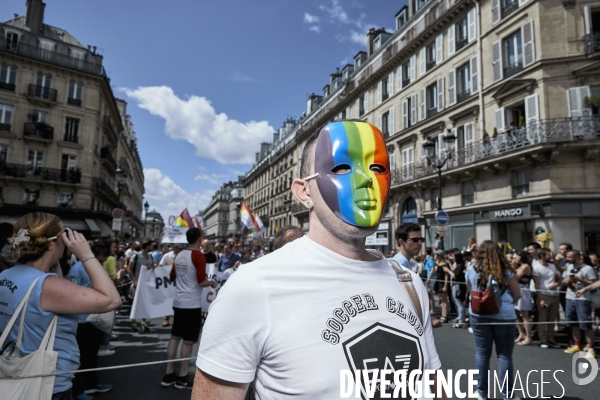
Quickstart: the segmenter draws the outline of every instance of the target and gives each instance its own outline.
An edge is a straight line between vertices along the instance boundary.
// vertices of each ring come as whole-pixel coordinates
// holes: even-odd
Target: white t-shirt
[[[557,274],[556,268],[553,263],[549,263],[547,267],[538,262],[533,264],[533,271],[532,275],[539,277],[540,287],[540,293],[549,296],[558,296],[557,288],[551,290],[550,287],[556,282],[555,278]]]
[[[176,276],[175,295],[173,303],[173,307],[184,309],[194,309],[202,307],[202,294],[203,288],[198,284],[206,280],[206,264],[204,255],[200,251],[182,250],[174,260]]]
[[[173,265],[175,257],[174,251],[170,251],[170,252],[165,253],[162,257],[158,265],[158,266],[162,266]]]
[[[438,369],[441,365],[435,346],[430,319],[427,290],[416,274],[411,274],[421,301],[425,323],[421,325],[411,305],[410,298],[398,281],[392,268],[381,253],[374,252],[382,260],[371,262],[352,260],[330,251],[305,236],[241,268],[231,277],[211,306],[198,353],[197,365],[201,370],[223,380],[241,383],[253,382],[259,399],[332,399],[340,397],[340,370],[385,368],[392,364],[394,369]]]

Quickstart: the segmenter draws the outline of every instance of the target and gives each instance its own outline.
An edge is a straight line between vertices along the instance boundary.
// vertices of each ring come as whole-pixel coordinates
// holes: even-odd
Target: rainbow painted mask
[[[330,123],[322,129],[317,140],[315,154],[314,171],[320,175],[316,180],[320,193],[328,207],[341,219],[349,224],[362,227],[373,227],[379,224],[388,197],[390,185],[389,159],[383,135],[376,127],[364,122],[343,121]]]

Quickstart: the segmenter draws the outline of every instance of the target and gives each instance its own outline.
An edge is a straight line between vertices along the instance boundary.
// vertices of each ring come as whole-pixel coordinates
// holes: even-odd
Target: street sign
[[[121,231],[122,227],[122,219],[120,219],[114,218],[112,221],[112,230],[115,231]]]
[[[449,223],[449,216],[447,212],[443,210],[441,210],[437,212],[435,216],[435,219],[438,225],[443,226]]]
[[[123,218],[124,214],[125,214],[123,210],[119,208],[115,208],[114,210],[113,208],[112,214],[113,218],[118,219],[119,219]]]

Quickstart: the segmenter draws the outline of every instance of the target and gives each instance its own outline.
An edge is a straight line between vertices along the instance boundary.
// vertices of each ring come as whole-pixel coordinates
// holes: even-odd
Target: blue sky
[[[261,141],[271,141],[273,132],[289,117],[298,117],[305,108],[310,92],[321,93],[335,69],[351,62],[357,51],[366,49],[365,34],[370,27],[384,27],[393,32],[395,13],[405,4],[405,0],[249,0],[197,1],[190,0],[160,1],[106,0],[102,1],[46,0],[45,23],[67,30],[83,44],[97,46],[104,56],[104,64],[116,95],[128,102],[128,112],[132,117],[144,168],[146,200],[166,218],[187,208],[194,214],[205,207],[221,184],[248,171]],[[25,13],[25,0],[2,0],[0,20],[5,21]]]

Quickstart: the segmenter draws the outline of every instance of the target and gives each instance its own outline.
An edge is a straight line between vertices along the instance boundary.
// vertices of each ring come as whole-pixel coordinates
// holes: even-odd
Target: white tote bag
[[[19,314],[21,315],[16,347],[9,359],[0,355],[0,377],[5,378],[55,374],[58,355],[53,349],[56,332],[57,316],[53,318],[38,349],[27,356],[21,357],[19,350],[22,340],[25,316],[28,300],[32,290],[39,277],[33,283],[14,313],[0,339],[0,348],[3,348],[9,334]],[[17,399],[35,399],[50,400],[53,392],[55,376],[51,376],[22,379],[0,379],[0,393],[10,393],[10,398]]]

